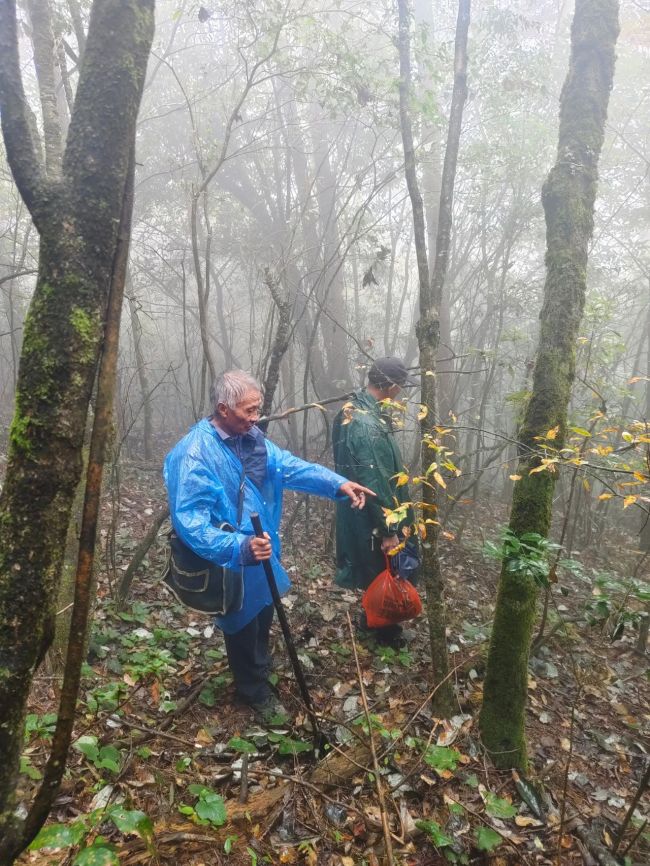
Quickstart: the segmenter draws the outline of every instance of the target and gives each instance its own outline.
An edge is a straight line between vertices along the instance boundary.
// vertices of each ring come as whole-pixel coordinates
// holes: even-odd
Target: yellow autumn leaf
[[[547,466],[543,464],[541,465],[533,468],[529,471],[529,475],[537,473],[544,471],[547,467]]]
[[[553,440],[556,438],[559,431],[559,425],[558,425],[547,432],[544,438],[548,439]]]
[[[510,476],[509,474],[509,479],[513,481],[517,481],[521,480],[522,476],[518,474],[511,474]]]
[[[608,500],[614,497],[614,493],[603,493],[598,496],[598,499],[602,501],[607,500]]]
[[[589,482],[587,478],[583,478],[582,482],[584,490],[588,492],[589,492],[591,488]]]
[[[428,411],[428,407],[425,405],[421,404],[417,416],[418,421],[422,421],[423,420],[427,417]]]
[[[441,474],[437,471],[436,470],[433,474],[434,479],[444,490],[447,486]]]
[[[395,475],[396,481],[396,486],[399,487],[406,485],[409,481],[409,477],[407,473],[402,472]]]
[[[644,483],[650,480],[647,476],[639,472],[636,471],[633,473],[635,478],[641,482]]]
[[[627,508],[628,506],[632,504],[636,501],[638,497],[635,495],[629,495],[624,498],[623,504],[623,508]]]

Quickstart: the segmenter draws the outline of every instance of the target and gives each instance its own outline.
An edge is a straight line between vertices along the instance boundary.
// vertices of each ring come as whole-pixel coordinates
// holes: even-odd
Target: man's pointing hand
[[[367,494],[374,497],[377,495],[372,490],[352,481],[347,481],[339,487],[339,492],[345,494],[351,501],[352,508],[363,508],[365,504],[365,498]]]

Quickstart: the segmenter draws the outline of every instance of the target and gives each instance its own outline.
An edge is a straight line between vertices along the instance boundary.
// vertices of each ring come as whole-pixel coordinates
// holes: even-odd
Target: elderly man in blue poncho
[[[268,440],[257,426],[261,402],[261,388],[253,377],[241,370],[232,370],[221,375],[211,389],[213,415],[198,422],[165,458],[164,470],[173,527],[182,541],[201,557],[231,569],[244,568],[244,597],[241,609],[216,618],[216,623],[223,631],[228,659],[238,699],[251,706],[263,722],[287,713],[271,691],[268,681],[270,664],[269,637],[274,609],[261,562],[270,558],[281,596],[289,590],[290,580],[280,561],[279,529],[284,488],[334,499],[349,498],[354,508],[363,508],[366,494],[374,495],[370,490],[324,467],[304,461]],[[265,538],[255,537],[250,518],[257,511],[267,532]],[[223,521],[236,527],[236,532],[227,532],[218,528]],[[240,502],[243,477],[243,497]]]

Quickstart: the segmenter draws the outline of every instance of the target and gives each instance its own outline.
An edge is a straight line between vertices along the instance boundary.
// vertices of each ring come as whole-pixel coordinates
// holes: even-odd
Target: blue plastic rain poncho
[[[279,534],[284,488],[333,499],[338,498],[338,490],[347,479],[324,467],[306,462],[266,440],[267,468],[265,479],[260,489],[246,477],[241,522],[238,531],[232,533],[218,529],[222,521],[237,527],[237,507],[242,464],[207,419],[203,419],[170,451],[165,460],[163,474],[168,493],[172,524],[180,539],[200,556],[230,569],[239,569],[244,564],[241,553],[246,537],[254,534],[250,519],[251,512],[258,512],[264,529],[270,535],[273,551],[271,561],[280,595],[285,594],[291,585],[288,575],[280,563],[281,548]],[[244,600],[241,610],[214,618],[216,623],[227,634],[235,633],[248,624],[272,600],[262,564],[244,567]]]

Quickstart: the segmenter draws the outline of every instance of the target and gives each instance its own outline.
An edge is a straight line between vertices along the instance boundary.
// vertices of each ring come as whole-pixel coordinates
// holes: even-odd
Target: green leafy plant
[[[415,827],[425,833],[436,848],[442,848],[450,846],[454,844],[454,840],[447,836],[438,822],[431,820],[416,820]]]
[[[225,854],[228,855],[231,853],[234,843],[238,840],[238,836],[233,834],[227,836],[224,842],[223,849]]]
[[[348,647],[344,645],[337,643],[331,643],[330,646],[331,651],[343,657],[347,657],[352,654],[352,650]]]
[[[436,771],[440,773],[447,771],[455,771],[461,756],[460,753],[450,747],[431,745],[426,750],[423,757],[425,762]]]
[[[359,726],[367,736],[371,729],[385,739],[394,740],[401,739],[403,732],[399,729],[388,729],[379,715],[373,714],[369,714],[370,724],[364,715],[359,716],[353,720],[352,724]],[[412,739],[412,743],[416,743],[416,739]]]
[[[221,826],[226,822],[227,816],[224,800],[216,791],[199,784],[188,785],[188,792],[196,797],[195,805],[180,804],[179,811],[183,814],[189,816],[195,823],[203,825]]]
[[[308,752],[312,750],[313,744],[309,742],[289,737],[273,732],[268,735],[269,742],[278,743],[278,754],[283,756],[294,755],[304,752]]]
[[[54,731],[56,726],[57,717],[57,713],[48,713],[41,716],[34,714],[28,714],[25,720],[25,743],[29,742],[33,739],[38,739],[51,740]]]
[[[122,621],[131,623],[136,622],[142,624],[147,622],[151,614],[151,608],[150,606],[139,601],[134,601],[128,610],[123,610],[115,611],[114,615]]]
[[[650,591],[646,583],[633,578],[622,580],[607,572],[598,572],[594,577],[592,597],[585,607],[585,617],[588,625],[605,627],[612,639],[619,639],[627,626],[637,627],[650,602]]]
[[[119,773],[121,762],[121,754],[118,749],[111,745],[103,746],[99,746],[97,736],[85,735],[79,738],[72,746],[83,755],[86,759],[98,769],[106,769],[114,773]]]
[[[217,702],[219,694],[230,679],[229,675],[224,674],[211,678],[209,682],[205,684],[199,695],[199,702],[205,706],[211,708],[215,706]]]
[[[86,704],[89,711],[95,713],[100,711],[113,712],[117,709],[127,691],[127,686],[122,680],[110,682],[104,685],[97,686],[86,693]]]
[[[124,835],[136,835],[143,839],[150,854],[156,856],[152,820],[140,810],[129,810],[120,805],[113,805],[106,809],[98,809],[85,815],[80,816],[68,824],[53,824],[44,826],[29,846],[29,850],[71,848],[80,847],[72,862],[73,866],[118,866],[119,860],[115,846],[107,841],[103,835],[93,835],[101,823],[110,822]]]
[[[228,747],[243,754],[254,754],[257,750],[257,746],[252,742],[236,736],[231,738],[228,743]]]
[[[549,587],[549,567],[548,556],[550,552],[559,549],[559,545],[552,543],[538,533],[528,532],[518,536],[508,527],[502,530],[500,543],[486,542],[482,548],[485,555],[502,561],[507,571],[525,578],[530,578],[543,587]]]
[[[162,679],[164,675],[174,670],[174,659],[171,652],[167,649],[151,646],[147,646],[143,648],[129,653],[124,662],[124,668],[135,681],[152,676],[157,679]]]
[[[507,800],[500,798],[492,792],[488,791],[484,795],[484,799],[486,811],[489,815],[496,818],[505,819],[510,818],[517,814],[518,810],[514,805]]]
[[[411,666],[413,660],[411,654],[406,650],[397,650],[389,646],[378,645],[375,650],[375,653],[383,663],[386,663],[392,665],[398,663],[407,668]]]
[[[20,765],[19,770],[20,774],[25,776],[34,781],[38,780],[42,778],[42,773],[35,767],[33,765],[29,756],[27,755],[22,755],[20,759]]]
[[[492,851],[501,844],[503,840],[500,834],[491,828],[489,827],[479,827],[475,832],[475,840],[476,848],[481,851],[490,852]]]

